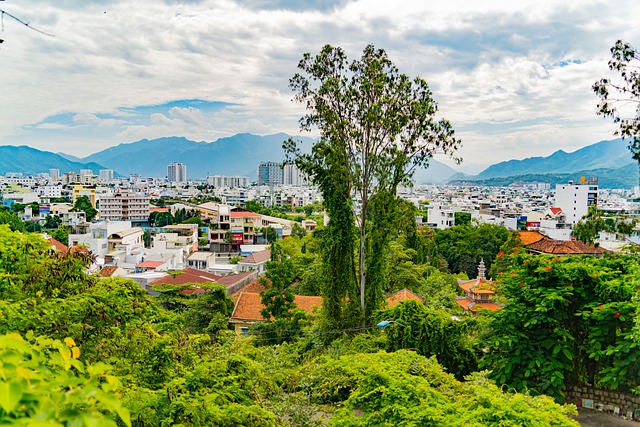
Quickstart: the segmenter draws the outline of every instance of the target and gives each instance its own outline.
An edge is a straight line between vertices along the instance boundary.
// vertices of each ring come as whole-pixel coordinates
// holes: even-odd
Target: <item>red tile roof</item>
[[[165,276],[150,283],[151,285],[166,284],[181,285],[191,283],[216,283],[221,276],[213,275],[196,269],[186,268],[177,274],[173,275],[168,274]]]
[[[561,213],[562,211],[562,209],[558,207],[551,207],[550,210],[554,215],[557,215]]]
[[[111,277],[113,274],[117,269],[117,267],[115,266],[105,266],[100,270],[99,275],[102,277]]]
[[[65,245],[52,237],[51,237],[47,239],[52,246],[55,251],[60,251],[58,252],[66,253],[67,252],[69,248]]]
[[[521,238],[526,248],[527,249],[534,252],[559,255],[576,255],[580,254],[601,255],[606,251],[602,248],[598,247],[578,241],[568,241],[556,240],[540,234],[541,238],[530,242],[531,243],[525,243],[525,239],[522,238],[523,233],[535,233],[533,232],[520,232]]]
[[[387,297],[387,306],[392,307],[398,304],[399,302],[407,300],[415,300],[421,302],[423,302],[422,298],[418,295],[406,289],[403,289]]]

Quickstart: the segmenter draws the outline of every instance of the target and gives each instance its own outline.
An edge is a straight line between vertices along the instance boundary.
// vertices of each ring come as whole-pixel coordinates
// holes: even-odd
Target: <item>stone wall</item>
[[[640,397],[615,391],[602,390],[586,386],[574,386],[566,391],[565,403],[572,403],[579,407],[590,407],[592,404],[592,409],[608,412],[629,419],[640,421]]]

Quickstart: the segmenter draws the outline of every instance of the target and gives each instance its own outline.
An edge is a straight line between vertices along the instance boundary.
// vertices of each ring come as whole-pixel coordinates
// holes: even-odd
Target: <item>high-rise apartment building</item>
[[[283,167],[283,184],[286,186],[304,186],[308,185],[308,182],[304,175],[294,164],[285,164]]]
[[[260,162],[257,169],[258,181],[258,185],[282,185],[284,182],[284,176],[283,172],[282,163],[274,162]]]
[[[186,165],[181,163],[171,163],[167,168],[167,178],[170,183],[183,183],[187,182],[187,174]]]
[[[598,195],[598,183],[597,178],[591,178],[589,179],[582,179],[578,184],[571,181],[567,184],[557,184],[555,195],[555,206],[561,208],[565,216],[565,223],[575,225],[583,216],[587,215],[589,207],[597,203]]]
[[[49,169],[49,175],[51,179],[56,180],[60,179],[60,171],[59,169],[55,169],[51,168],[53,169]]]
[[[114,180],[114,171],[109,169],[102,169],[99,176],[101,182],[109,182]]]

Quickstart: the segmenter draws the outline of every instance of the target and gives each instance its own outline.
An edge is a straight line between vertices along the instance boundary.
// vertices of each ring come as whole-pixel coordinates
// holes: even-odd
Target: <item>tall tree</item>
[[[632,154],[632,158],[637,161],[640,169],[640,52],[628,43],[618,40],[610,50],[612,59],[608,63],[610,70],[620,73],[620,79],[616,83],[609,78],[603,78],[593,84],[593,89],[600,99],[597,109],[597,114],[612,118],[618,128],[614,134],[630,139],[628,147]]]
[[[72,211],[81,211],[85,212],[87,221],[91,221],[94,217],[95,218],[98,212],[93,206],[88,196],[79,196],[76,200],[72,209]]]
[[[385,52],[370,45],[364,48],[362,58],[349,62],[342,48],[326,45],[318,55],[305,54],[298,66],[300,71],[289,82],[295,94],[294,99],[307,107],[308,112],[300,121],[302,130],[309,131],[317,127],[322,137],[314,145],[310,154],[303,154],[292,139],[285,143],[285,149],[298,166],[318,185],[326,179],[325,169],[334,168],[342,173],[339,185],[324,186],[323,196],[327,197],[326,189],[338,190],[339,202],[353,207],[358,229],[358,277],[361,311],[365,312],[367,226],[367,215],[373,197],[380,192],[395,194],[398,184],[409,185],[413,171],[420,166],[427,166],[430,159],[437,151],[451,155],[459,145],[449,121],[436,119],[437,106],[426,81],[420,78],[410,79],[406,74],[401,74]]]

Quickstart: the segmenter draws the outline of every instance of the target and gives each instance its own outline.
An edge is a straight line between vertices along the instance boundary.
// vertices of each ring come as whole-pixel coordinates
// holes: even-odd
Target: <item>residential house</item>
[[[259,276],[263,275],[266,271],[266,263],[271,259],[271,253],[270,249],[266,249],[258,252],[254,252],[250,254],[245,256],[238,264],[239,270],[240,272],[251,271],[256,271]]]

